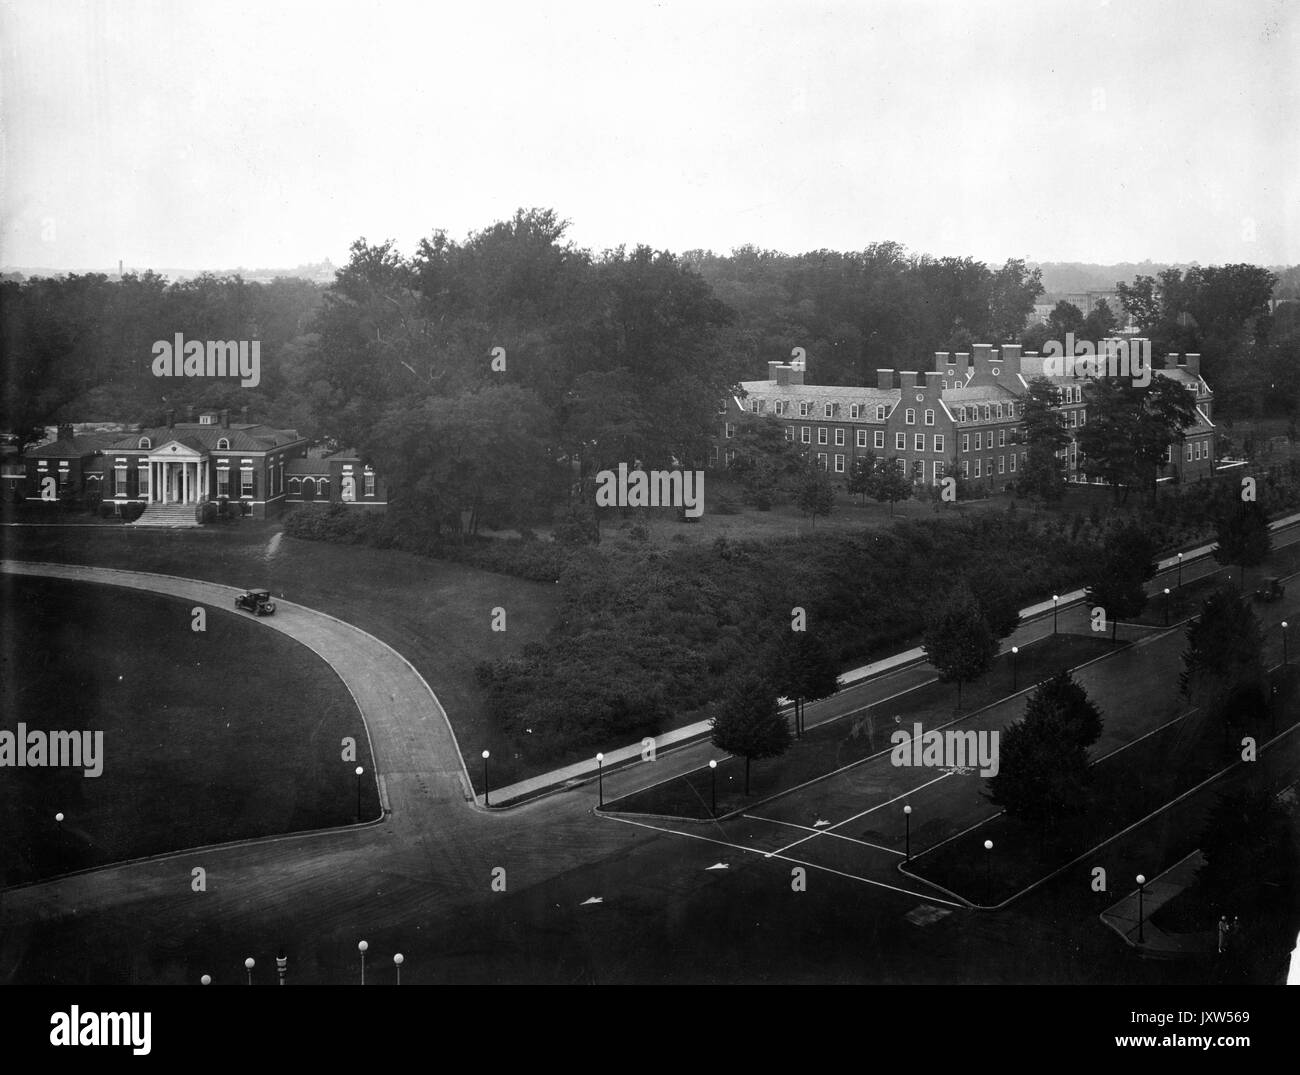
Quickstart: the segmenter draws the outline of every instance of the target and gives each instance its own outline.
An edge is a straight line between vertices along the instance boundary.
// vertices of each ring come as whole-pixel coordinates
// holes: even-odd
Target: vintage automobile
[[[276,606],[272,600],[270,592],[266,590],[252,590],[235,597],[235,605],[237,609],[244,609],[254,613],[259,616],[274,614]]]
[[[1258,600],[1266,602],[1276,601],[1284,596],[1285,588],[1279,577],[1268,577],[1254,592],[1254,597]]]

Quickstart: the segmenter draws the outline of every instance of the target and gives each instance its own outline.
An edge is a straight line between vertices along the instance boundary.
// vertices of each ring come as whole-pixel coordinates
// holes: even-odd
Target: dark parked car
[[[1254,592],[1254,597],[1258,600],[1269,602],[1279,600],[1284,596],[1285,588],[1279,577],[1268,577]]]
[[[270,592],[266,590],[256,590],[247,592],[236,597],[235,602],[236,609],[245,609],[258,615],[269,615],[275,613],[275,605],[271,598]]]

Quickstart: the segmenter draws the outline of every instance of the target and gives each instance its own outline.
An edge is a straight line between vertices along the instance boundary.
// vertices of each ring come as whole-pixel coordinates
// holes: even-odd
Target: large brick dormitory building
[[[1036,353],[1022,354],[1020,345],[975,345],[971,353],[936,352],[933,372],[919,372],[879,369],[875,387],[805,385],[804,362],[768,363],[768,380],[741,382],[740,391],[720,404],[718,432],[710,453],[710,467],[726,466],[735,456],[728,444],[746,415],[770,415],[782,421],[787,438],[806,450],[830,473],[845,478],[857,457],[871,451],[879,462],[894,456],[916,483],[937,483],[956,466],[966,480],[995,492],[1005,490],[1023,465],[1028,450],[1019,433],[1030,382],[1044,374],[1045,357]],[[1152,370],[1152,375],[1170,378],[1196,395],[1196,421],[1184,431],[1183,443],[1172,446],[1158,477],[1192,481],[1212,474],[1216,463],[1212,392],[1199,371],[1200,355],[1167,355],[1166,368]],[[1081,375],[1047,377],[1060,391],[1058,408],[1070,440],[1064,452],[1069,481],[1086,482],[1089,478],[1080,468],[1075,432],[1088,421]]]

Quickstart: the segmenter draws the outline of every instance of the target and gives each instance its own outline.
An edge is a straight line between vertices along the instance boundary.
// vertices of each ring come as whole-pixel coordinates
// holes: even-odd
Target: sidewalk
[[[1202,852],[1198,849],[1146,884],[1141,902],[1141,937],[1139,941],[1139,893],[1135,890],[1100,914],[1100,919],[1143,955],[1168,959],[1211,955],[1217,950],[1217,939],[1213,930],[1190,934],[1173,934],[1162,931],[1150,921],[1152,914],[1194,883],[1196,872],[1205,862]]]
[[[595,778],[599,766],[593,757],[489,792],[490,806],[495,809],[519,805],[544,793],[586,783]],[[915,647],[842,673],[838,680],[840,691],[886,673],[924,662],[923,648]],[[707,719],[654,736],[656,756],[669,749],[685,746],[707,739],[711,730]],[[1054,607],[1059,612],[1083,599],[1086,591],[1079,589],[1019,610],[1022,627],[1030,620],[1053,612]],[[605,753],[602,765],[606,774],[642,758],[642,744],[636,743]],[[1184,564],[1189,566],[1209,555],[1214,547],[1213,542],[1182,552]],[[1299,513],[1272,522],[1269,529],[1278,530],[1300,522]],[[1179,557],[1175,555],[1157,562],[1157,573],[1177,567]],[[1006,653],[1017,639],[1013,636],[1004,640],[999,652]],[[789,699],[781,698],[778,703],[784,708],[791,704]]]

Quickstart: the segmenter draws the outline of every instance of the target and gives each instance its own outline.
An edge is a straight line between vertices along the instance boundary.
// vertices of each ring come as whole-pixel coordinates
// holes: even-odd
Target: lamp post
[[[365,956],[368,949],[368,943],[364,939],[358,942],[358,950],[360,954],[361,976],[361,985],[364,986],[365,982]]]
[[[993,848],[993,841],[986,839],[984,842],[984,848],[989,854],[986,855],[986,899],[991,900],[992,893],[991,882],[991,852]]]
[[[200,983],[205,986],[211,984],[211,976],[207,974],[203,974],[200,979]]]
[[[716,760],[711,759],[708,764],[710,769],[711,779],[711,816],[716,817],[716,772],[717,764]]]
[[[1052,599],[1053,601],[1053,635],[1057,634],[1057,619],[1059,596],[1054,594]]]
[[[1164,588],[1165,606],[1165,626],[1168,627],[1170,622],[1170,588]]]
[[[247,984],[251,986],[252,982],[252,971],[255,965],[255,961],[253,957],[248,957],[244,962],[247,974]]]
[[[483,761],[484,804],[486,807],[490,805],[488,782],[488,760],[490,756],[490,750],[484,749],[481,754]]]
[[[280,987],[286,985],[287,965],[287,956],[281,947],[275,959],[277,973]]]
[[[1287,639],[1288,621],[1282,621],[1280,625],[1282,634],[1283,652],[1284,660],[1284,670],[1288,664],[1288,648]]]
[[[397,978],[397,985],[400,986],[401,982],[401,968],[404,961],[404,956],[400,953],[396,953],[393,958],[393,961],[395,965]]]
[[[364,772],[364,768],[359,765],[355,768],[357,801],[356,814],[358,823],[361,817],[361,778]]]
[[[603,810],[603,753],[597,752],[596,759],[598,766],[598,808]]]
[[[1144,919],[1144,892],[1145,878],[1143,874],[1138,874],[1136,880],[1138,884],[1139,908],[1138,933],[1138,944],[1144,943],[1143,919]]]
[[[906,848],[905,861],[910,863],[910,818],[912,811],[911,805],[904,805],[903,812],[905,817],[906,835]]]
[[[1013,677],[1013,693],[1015,693],[1017,686],[1017,673],[1018,653],[1019,651],[1017,646],[1011,646]]]
[[[1184,554],[1180,551],[1177,555],[1178,578],[1177,583],[1178,588],[1181,592],[1182,584],[1182,567]]]

